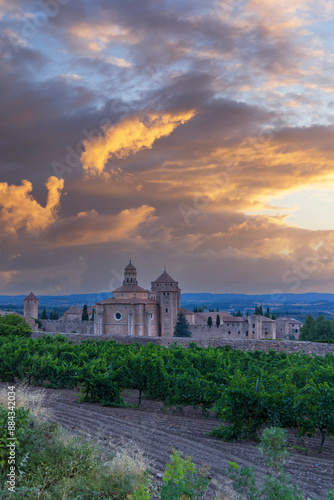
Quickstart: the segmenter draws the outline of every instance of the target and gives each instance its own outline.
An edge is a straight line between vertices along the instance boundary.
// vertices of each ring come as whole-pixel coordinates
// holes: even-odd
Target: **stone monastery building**
[[[124,268],[124,278],[122,286],[113,291],[113,296],[88,308],[88,316],[94,321],[82,321],[82,307],[74,306],[67,310],[59,320],[42,320],[43,330],[49,332],[80,333],[99,336],[110,335],[117,335],[139,337],[173,337],[175,325],[180,311],[184,313],[189,324],[193,339],[225,338],[235,339],[298,338],[302,323],[296,319],[280,317],[276,320],[257,315],[235,317],[224,311],[195,313],[181,307],[181,291],[177,282],[165,270],[158,278],[151,283],[151,291],[138,286],[136,267],[131,262]],[[24,317],[32,321],[32,317],[38,319],[38,298],[32,293],[24,299]],[[208,316],[211,316],[213,325],[210,329],[208,325]],[[220,325],[216,327],[216,318],[219,313]]]
[[[146,290],[138,285],[136,268],[131,262],[124,268],[124,280],[122,286],[113,291],[113,297],[97,303],[95,307],[94,330],[94,335],[109,335],[116,334],[134,336],[151,336],[172,337],[180,306],[181,292],[177,282],[164,271],[156,280],[151,283],[151,290]]]

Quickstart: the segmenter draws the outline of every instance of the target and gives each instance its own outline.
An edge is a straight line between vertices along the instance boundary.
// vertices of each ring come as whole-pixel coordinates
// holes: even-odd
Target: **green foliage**
[[[209,328],[211,328],[213,323],[212,318],[213,317],[209,316],[207,322],[207,326],[208,324]]]
[[[128,496],[129,500],[150,500],[150,492],[148,488],[144,485],[140,485],[135,491],[134,494],[129,497]]]
[[[193,312],[197,313],[201,313],[204,312],[206,307],[204,306],[205,307],[199,306],[197,306],[193,308]]]
[[[254,314],[257,315],[263,316],[263,309],[262,304],[261,302],[260,306],[256,305]]]
[[[206,490],[210,481],[207,475],[207,470],[203,469],[197,472],[195,464],[192,461],[192,456],[185,459],[182,458],[181,453],[173,449],[173,452],[170,458],[171,459],[171,463],[167,465],[167,469],[164,474],[162,479],[164,484],[160,492],[160,496],[161,500],[178,500],[182,498],[189,500],[201,499]]]
[[[29,415],[29,410],[22,408],[16,408],[15,413],[0,404],[0,468],[4,471],[8,471],[11,463],[10,456],[10,449],[9,445],[13,445],[13,441],[9,438],[13,436],[9,433],[12,433],[16,439],[15,444],[15,456],[21,445],[21,440],[28,423]]]
[[[85,305],[83,306],[82,317],[82,321],[88,321],[89,319],[88,311],[87,309],[87,305]]]
[[[44,308],[41,314],[41,319],[43,320],[47,320],[48,318],[46,310],[46,308]]]
[[[241,313],[240,309],[237,311],[232,313],[233,316],[236,317],[242,317],[242,311]]]
[[[174,333],[174,337],[189,337],[191,336],[191,332],[189,328],[189,324],[184,313],[181,311],[178,315],[177,322],[175,326]]]
[[[94,321],[95,317],[95,309],[93,308],[92,312],[91,321]]]
[[[39,329],[42,329],[43,327],[42,321],[39,319],[35,319],[35,324],[37,324]]]
[[[312,315],[308,315],[306,319],[305,323],[301,329],[299,339],[305,341],[334,341],[334,321],[326,319],[325,317],[321,315],[315,320]]]
[[[216,320],[216,327],[218,328],[220,325],[220,315],[217,315]]]
[[[267,310],[265,314],[264,315],[265,317],[270,318],[270,309],[271,308],[267,307]]]
[[[139,394],[139,405],[143,396],[162,401],[165,405],[175,407],[191,406],[202,409],[204,414],[214,410],[223,424],[212,431],[214,435],[226,440],[249,439],[258,439],[261,428],[270,426],[296,428],[300,436],[313,435],[319,430],[322,435],[320,450],[326,438],[334,433],[334,358],[332,354],[325,357],[270,352],[241,352],[228,346],[216,348],[203,348],[192,342],[187,349],[176,344],[167,349],[159,345],[119,344],[112,342],[99,342],[91,340],[76,344],[69,341],[63,336],[47,336],[41,339],[34,339],[10,336],[0,338],[0,380],[13,382],[20,381],[56,388],[81,388],[83,399],[111,406],[121,406],[125,404],[121,396],[123,389],[137,390]]]
[[[0,336],[16,335],[22,337],[30,337],[32,330],[28,323],[25,320],[25,319],[15,314],[7,314],[0,317]]]
[[[283,467],[288,455],[286,448],[286,433],[284,429],[276,428],[267,428],[263,433],[259,448],[267,466],[270,468],[270,474],[266,475],[263,487],[257,486],[253,469],[249,467],[241,468],[235,462],[229,462],[228,477],[232,479],[235,490],[241,494],[243,498],[250,500],[303,500],[304,497],[299,489],[295,485],[291,484],[289,477],[285,473]]]
[[[125,451],[115,456],[110,455],[97,445],[96,441],[86,441],[78,437],[71,437],[59,427],[52,424],[41,424],[31,419],[22,436],[17,461],[18,466],[17,471],[16,488],[14,496],[20,500],[42,498],[46,500],[89,500],[94,499],[125,500],[138,488],[146,488],[148,484],[147,470],[140,461]],[[13,494],[7,489],[5,472],[0,469],[0,499],[5,500],[10,500]]]

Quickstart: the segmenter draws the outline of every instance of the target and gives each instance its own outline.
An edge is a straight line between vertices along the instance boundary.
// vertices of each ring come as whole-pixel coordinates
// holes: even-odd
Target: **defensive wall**
[[[251,351],[262,350],[267,352],[273,350],[278,352],[295,353],[300,353],[312,355],[324,356],[328,354],[334,355],[334,344],[298,341],[242,339],[229,339],[207,338],[205,339],[181,338],[134,337],[111,335],[113,336],[99,336],[79,334],[63,334],[67,339],[77,343],[88,340],[106,341],[113,340],[120,343],[130,344],[137,343],[144,345],[151,343],[167,347],[176,343],[185,347],[191,342],[195,342],[198,346],[205,347],[220,347],[228,345],[235,349],[239,349],[245,351]],[[34,332],[31,338],[40,338],[44,335],[51,335],[55,336],[58,332]]]
[[[65,320],[40,320],[42,323],[44,331],[49,333],[63,333],[68,334],[74,333],[83,334],[94,335],[94,321]]]

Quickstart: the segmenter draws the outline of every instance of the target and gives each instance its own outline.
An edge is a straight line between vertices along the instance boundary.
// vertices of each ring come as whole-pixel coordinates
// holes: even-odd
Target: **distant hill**
[[[316,316],[322,314],[329,318],[334,319],[334,294],[326,293],[282,294],[278,295],[268,294],[257,295],[235,294],[188,293],[183,293],[181,298],[182,306],[192,310],[196,306],[205,306],[208,308],[217,308],[231,312],[240,310],[244,315],[247,311],[253,312],[256,305],[262,302],[264,311],[269,307],[271,313],[282,315],[288,315],[297,319],[304,320],[307,315],[311,313]],[[40,309],[44,307],[50,310],[52,308],[61,308],[61,311],[74,305],[83,306],[84,304],[93,305],[97,302],[108,298],[112,296],[111,292],[105,293],[95,293],[52,296],[44,295],[39,296],[39,305]],[[13,296],[11,295],[0,295],[0,309],[4,308],[15,309],[21,308],[23,304],[24,295]]]
[[[84,304],[89,305],[93,305],[97,302],[108,298],[112,296],[111,292],[106,293],[94,293],[82,294],[62,295],[56,296],[42,295],[38,295],[39,301],[39,306],[55,307],[60,306],[65,306],[70,307],[73,305],[83,306]],[[21,306],[26,295],[19,295],[15,296],[7,295],[0,295],[0,306],[7,305],[11,304],[15,306]]]
[[[193,303],[203,303],[208,302],[217,304],[222,303],[236,303],[238,302],[246,304],[250,304],[263,302],[263,304],[275,304],[279,305],[284,304],[295,304],[299,303],[303,304],[322,303],[329,302],[334,304],[334,294],[328,293],[316,293],[294,294],[285,293],[281,294],[245,295],[247,294],[222,294],[200,293],[182,293],[182,304]]]

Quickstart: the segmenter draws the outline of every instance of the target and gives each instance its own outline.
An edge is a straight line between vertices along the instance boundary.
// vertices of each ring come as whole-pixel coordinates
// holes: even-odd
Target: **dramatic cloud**
[[[147,0],[46,2],[31,0],[0,1],[0,153],[0,292],[70,293],[114,288],[129,257],[136,263],[145,287],[166,265],[172,276],[180,280],[182,290],[221,292],[270,292],[276,288],[286,291],[334,291],[334,227],[332,223],[334,177],[333,20],[334,8],[333,0],[277,0],[209,0],[203,3],[190,0]]]
[[[133,239],[139,226],[143,223],[153,219],[154,208],[144,205],[135,209],[124,210],[116,215],[100,215],[94,210],[87,212],[82,212],[74,217],[60,221],[52,231],[49,237],[49,244],[52,248],[89,245],[97,245],[103,243],[121,240],[129,240]]]
[[[146,115],[142,117],[136,116],[132,116],[120,122],[114,126],[103,128],[104,135],[93,140],[84,140],[85,151],[81,158],[84,170],[91,174],[101,174],[104,170],[108,159],[113,157],[118,158],[125,158],[143,149],[151,149],[155,141],[160,138],[167,136],[176,128],[180,125],[187,122],[195,115],[195,111],[192,110],[175,115],[168,113],[162,115],[154,114]]]
[[[54,177],[50,177],[46,183],[46,187],[48,191],[47,203],[44,208],[35,200],[31,194],[33,187],[30,181],[24,180],[21,186],[9,185],[5,182],[0,183],[0,224],[3,230],[13,234],[23,227],[29,232],[44,230],[55,221],[62,191],[65,182]]]

